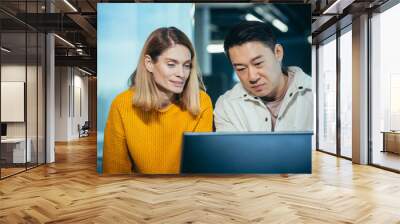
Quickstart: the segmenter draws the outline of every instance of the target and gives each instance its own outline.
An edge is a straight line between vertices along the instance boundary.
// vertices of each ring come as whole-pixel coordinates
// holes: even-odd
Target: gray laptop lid
[[[215,132],[210,133],[184,133],[181,157],[181,173],[185,174],[241,174],[252,173],[256,174],[269,173],[274,173],[278,174],[285,173],[311,173],[311,142],[312,132],[237,132],[233,133]]]

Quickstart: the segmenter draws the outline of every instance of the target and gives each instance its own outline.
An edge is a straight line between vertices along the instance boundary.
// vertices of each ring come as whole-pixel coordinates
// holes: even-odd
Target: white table
[[[30,138],[27,138],[27,146],[26,155],[25,152],[25,138],[8,138],[4,139],[1,139],[1,141],[2,147],[6,146],[7,147],[13,147],[13,163],[20,163],[31,162],[31,146],[32,142]],[[27,161],[24,160],[27,159]]]

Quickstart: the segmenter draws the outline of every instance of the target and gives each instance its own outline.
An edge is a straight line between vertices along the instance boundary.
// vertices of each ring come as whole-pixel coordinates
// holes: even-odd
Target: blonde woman
[[[131,78],[131,87],[117,96],[113,101],[110,109],[104,135],[103,168],[103,173],[133,173],[156,174],[174,174],[179,173],[182,137],[183,132],[207,132],[212,131],[213,110],[210,98],[204,91],[204,86],[197,68],[195,51],[188,37],[181,31],[173,26],[166,28],[160,28],[152,32],[146,41],[142,50],[137,68]]]

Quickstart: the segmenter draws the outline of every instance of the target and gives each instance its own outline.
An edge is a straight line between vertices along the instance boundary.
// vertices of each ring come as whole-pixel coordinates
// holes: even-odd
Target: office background
[[[312,76],[316,88],[316,134],[317,144],[313,153],[312,175],[278,176],[241,176],[173,178],[169,177],[131,177],[127,176],[103,177],[96,172],[96,120],[97,110],[96,75],[97,2],[128,2],[125,0],[0,0],[0,51],[1,81],[25,82],[28,90],[24,96],[24,122],[1,122],[7,125],[5,138],[16,138],[14,124],[28,131],[21,134],[23,139],[40,139],[44,136],[45,141],[38,144],[39,165],[26,163],[16,169],[4,166],[0,170],[0,222],[10,223],[41,222],[132,222],[147,223],[158,222],[173,223],[190,222],[215,223],[284,222],[290,220],[294,222],[355,223],[397,223],[400,219],[400,190],[400,147],[399,116],[400,72],[396,53],[400,51],[399,32],[396,28],[400,17],[400,5],[398,0],[291,0],[285,2],[310,4],[312,11]],[[212,25],[217,14],[238,11],[252,3],[242,1],[220,10],[214,3],[202,3],[195,9],[195,19],[201,7],[206,18]],[[89,137],[78,138],[76,120],[85,119],[91,121]],[[10,148],[17,148],[1,146],[1,165],[10,158]],[[78,119],[77,101],[79,94],[82,98],[82,115]],[[84,91],[85,82],[75,82],[78,75],[83,80],[87,79],[88,96]],[[29,151],[26,145],[16,155]],[[83,85],[80,93],[76,91],[79,84]],[[11,58],[19,61],[11,66]],[[210,31],[214,30],[220,28],[210,25]],[[58,132],[65,132],[64,136],[58,136]],[[37,158],[32,151],[32,159]],[[85,106],[89,113],[85,115]]]

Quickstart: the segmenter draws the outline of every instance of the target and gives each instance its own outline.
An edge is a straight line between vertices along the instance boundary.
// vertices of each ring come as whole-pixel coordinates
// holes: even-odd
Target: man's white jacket
[[[218,98],[215,106],[214,115],[216,131],[271,131],[272,124],[271,119],[271,114],[261,99],[250,94],[244,89],[241,83],[238,83],[230,90]],[[279,111],[275,126],[275,131],[313,131],[314,109],[313,102],[312,81],[311,77],[307,75],[298,67],[288,67],[288,72],[294,74],[294,78],[285,95]]]

